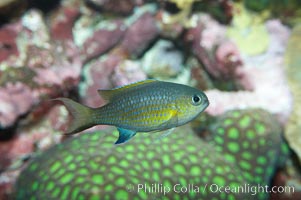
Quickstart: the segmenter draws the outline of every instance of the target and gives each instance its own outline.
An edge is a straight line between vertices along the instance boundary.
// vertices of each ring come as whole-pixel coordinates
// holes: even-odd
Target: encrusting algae
[[[119,137],[115,144],[124,143],[130,139],[138,132],[146,132],[167,130],[187,123],[196,117],[208,107],[209,103],[207,97],[202,91],[185,85],[153,80],[146,80],[111,90],[98,90],[99,94],[109,103],[101,107],[93,109],[75,102],[67,98],[60,98],[56,99],[63,102],[74,117],[73,121],[68,131],[69,134],[78,132],[98,124],[113,125],[118,127]]]

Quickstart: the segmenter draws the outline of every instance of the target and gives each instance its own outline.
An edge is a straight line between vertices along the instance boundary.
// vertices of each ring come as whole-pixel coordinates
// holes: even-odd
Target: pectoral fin
[[[120,144],[125,142],[132,138],[134,135],[135,137],[136,132],[134,131],[121,128],[117,128],[119,132],[119,137],[117,141],[116,140],[115,144]]]
[[[172,128],[178,126],[178,111],[176,110],[171,110],[169,114],[169,116],[168,120],[161,124],[160,126],[160,130],[164,130]]]

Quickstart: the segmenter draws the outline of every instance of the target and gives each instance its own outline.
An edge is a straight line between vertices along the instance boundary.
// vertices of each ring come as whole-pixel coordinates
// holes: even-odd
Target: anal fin
[[[115,144],[119,144],[124,143],[131,139],[132,137],[136,135],[136,132],[131,130],[121,128],[117,128],[119,132],[119,137],[117,141],[116,140]]]

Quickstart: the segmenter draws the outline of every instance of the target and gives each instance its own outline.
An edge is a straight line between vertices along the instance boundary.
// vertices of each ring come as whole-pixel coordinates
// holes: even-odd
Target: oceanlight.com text
[[[260,185],[254,185],[246,184],[238,186],[231,186],[233,187],[227,186],[220,186],[216,184],[206,184],[205,186],[205,190],[214,193],[247,193],[253,195],[255,195],[259,193],[294,193],[295,188],[292,186],[270,186],[264,185],[266,186]]]
[[[235,193],[247,193],[253,195],[260,193],[294,193],[296,189],[292,186],[277,186],[257,185],[244,184],[235,186],[231,185],[227,186],[228,185],[221,186],[217,184],[206,184],[202,186],[193,184],[183,185],[179,184],[175,184],[171,186],[168,186],[161,183],[153,183],[149,184],[143,183],[145,184],[128,185],[126,189],[128,192],[139,193],[143,192],[147,194],[160,194],[165,195],[169,193],[207,193],[228,193],[226,194]]]

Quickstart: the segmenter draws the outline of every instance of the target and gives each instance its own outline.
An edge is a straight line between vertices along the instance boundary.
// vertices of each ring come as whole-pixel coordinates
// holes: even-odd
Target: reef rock
[[[234,9],[234,16],[232,22],[232,26],[228,26],[228,35],[231,39],[235,41],[236,45],[239,47],[240,51],[248,55],[257,55],[265,52],[269,45],[270,40],[268,32],[266,27],[263,22],[265,20],[260,19],[260,15],[251,14],[248,10],[247,11],[241,3],[236,3]]]
[[[115,52],[110,53],[92,61],[84,66],[83,75],[84,80],[80,82],[79,87],[79,92],[84,104],[89,106],[96,107],[101,105],[105,102],[100,99],[97,90],[103,88],[112,88],[111,76],[114,70],[125,58],[123,55],[115,51]]]
[[[279,22],[272,20],[266,23],[270,36],[270,41],[269,46],[264,54],[250,57],[246,56],[242,57],[242,61],[243,65],[239,68],[239,72],[240,76],[237,77],[237,81],[242,85],[245,90],[242,90],[234,92],[214,90],[208,90],[207,93],[210,103],[210,105],[207,110],[210,114],[215,115],[221,114],[228,110],[239,108],[241,109],[248,108],[262,108],[267,110],[276,115],[281,123],[285,124],[290,114],[292,107],[292,99],[285,75],[284,70],[284,58],[280,55],[284,52],[287,42],[289,34],[289,29]]]
[[[82,45],[83,46],[79,45],[82,49],[81,52],[84,62],[89,61],[94,58],[96,58],[100,56],[105,53],[119,43],[124,36],[127,29],[126,28],[125,24],[120,20],[112,20],[114,21],[109,21],[103,22],[99,24],[100,28],[96,30],[94,30],[92,35],[86,39]],[[75,34],[80,35],[81,33],[79,29]]]
[[[195,56],[203,65],[208,74],[215,80],[222,83],[227,84],[230,82],[236,82],[239,86],[239,79],[244,76],[240,71],[240,68],[242,64],[242,60],[238,49],[234,43],[230,41],[226,38],[226,31],[225,27],[220,24],[215,20],[206,14],[202,14],[197,16],[196,25],[188,30],[184,36],[184,40],[187,45],[191,46],[192,52]]]
[[[79,10],[76,5],[74,6],[70,6],[66,7],[66,6],[59,7],[55,13],[51,15],[50,33],[53,39],[60,40],[68,40],[66,39],[72,40],[73,38],[72,29],[74,25],[75,20],[79,17],[80,13]]]
[[[15,55],[13,56],[18,56],[19,52],[17,48],[16,40],[18,31],[20,31],[21,26],[20,25],[18,22],[14,23],[0,27],[0,41],[1,45],[0,52],[0,62],[4,61],[10,57],[10,56]]]
[[[145,50],[151,43],[151,42],[155,40],[159,33],[159,30],[156,25],[156,21],[154,16],[149,12],[145,12],[145,13],[138,17],[128,29],[120,45],[120,48],[124,50],[124,52],[133,57],[136,57],[142,54]]]
[[[300,69],[301,61],[300,55],[301,49],[301,42],[300,38],[301,30],[301,26],[300,24],[294,28],[290,37],[287,48],[286,53],[286,72],[289,85],[292,92],[293,97],[294,101],[292,111],[292,113],[289,118],[288,123],[285,130],[285,134],[286,138],[290,144],[291,148],[295,151],[299,158],[300,163],[301,161],[301,139],[300,135],[301,125],[300,119],[301,119],[301,79],[301,73]]]
[[[19,15],[23,12],[24,12],[28,5],[28,0],[1,0],[0,5],[0,21],[9,21],[11,17],[15,17]]]
[[[0,88],[0,129],[12,126],[18,117],[26,113],[32,107],[35,102],[36,98],[32,95],[31,90],[29,87],[21,83],[17,83],[15,84],[8,84],[4,87]],[[26,101],[23,100],[26,99]]]
[[[35,10],[29,10],[15,25],[5,30],[2,34],[4,35],[3,39],[7,46],[12,48],[7,52],[0,51],[0,58],[5,59],[0,65],[1,73],[0,84],[1,82],[1,94],[0,103],[2,110],[0,121],[1,129],[5,129],[13,125],[19,117],[27,113],[34,105],[39,103],[45,96],[56,96],[65,89],[69,90],[78,82],[82,63],[80,56],[80,52],[71,40],[63,41],[53,41],[46,25],[42,17],[42,12]]]
[[[89,4],[97,9],[102,11],[109,12],[117,14],[126,15],[131,14],[134,8],[136,1],[137,0],[87,0],[88,4]]]
[[[180,51],[176,49],[172,42],[165,40],[160,40],[143,56],[142,61],[143,68],[147,75],[156,79],[169,78],[177,76],[181,71],[183,67],[183,64],[184,60],[183,55]]]
[[[127,85],[127,84],[143,80],[147,79],[147,77],[146,73],[142,70],[140,62],[129,60],[124,60],[115,68],[113,73],[112,76],[112,81],[113,85],[118,87],[119,86]]]

